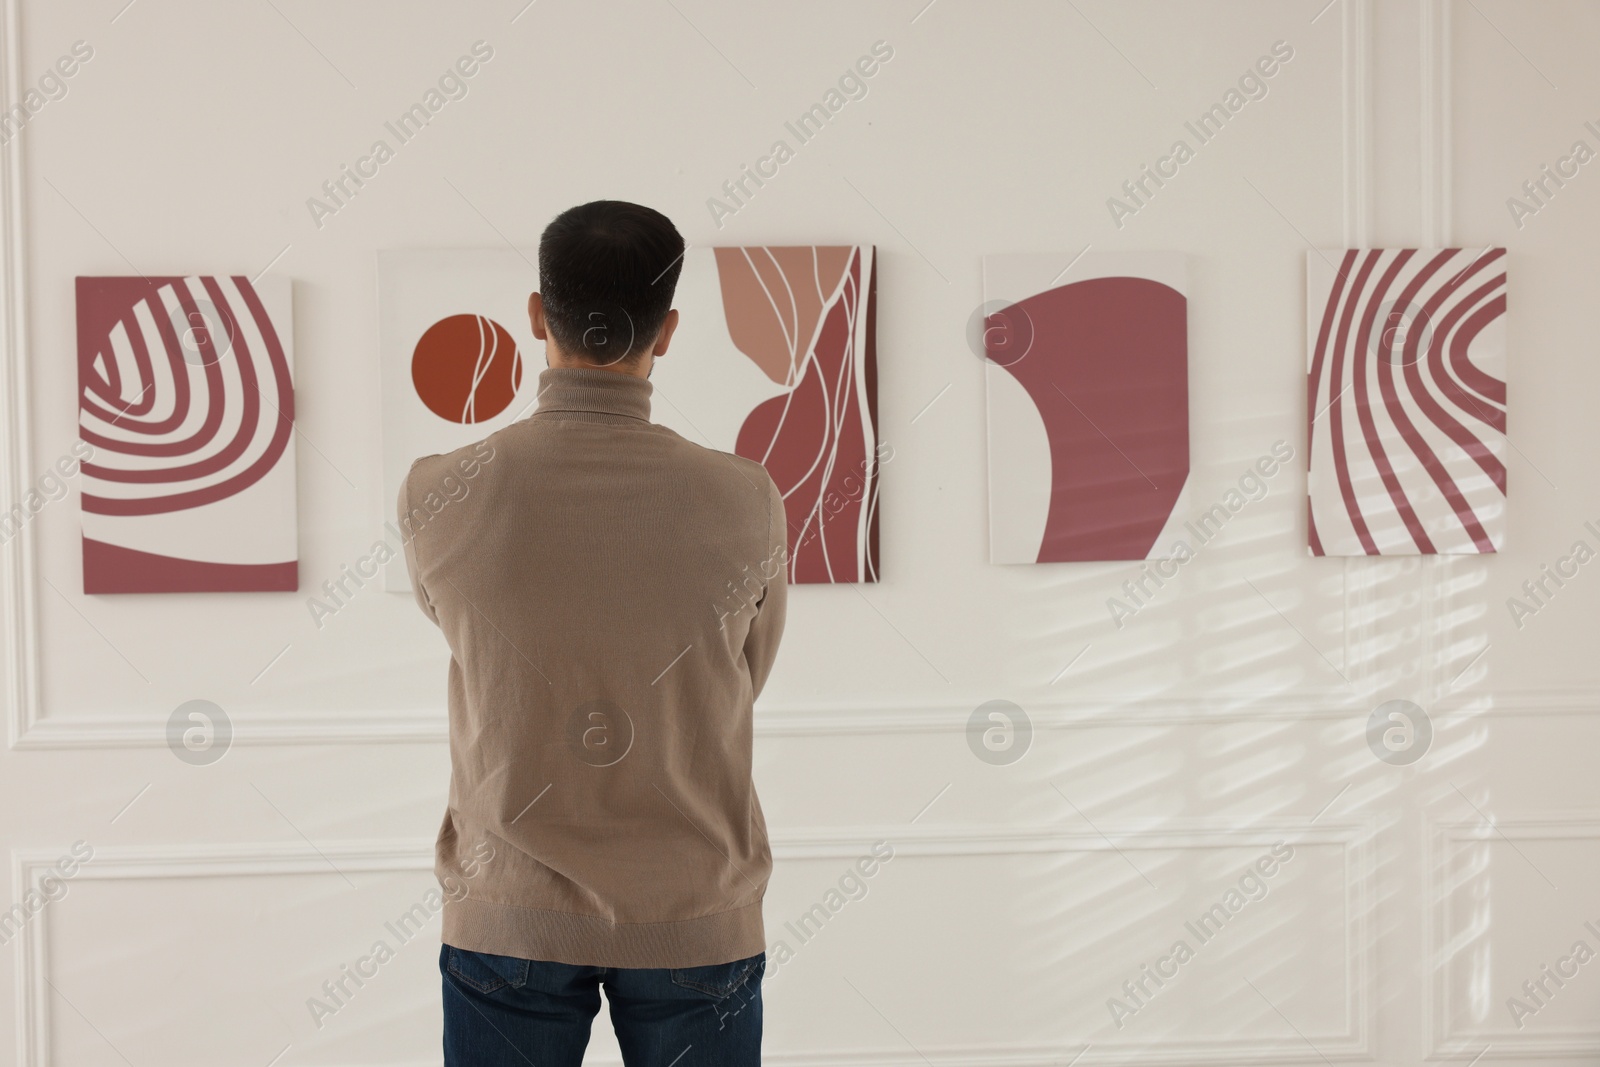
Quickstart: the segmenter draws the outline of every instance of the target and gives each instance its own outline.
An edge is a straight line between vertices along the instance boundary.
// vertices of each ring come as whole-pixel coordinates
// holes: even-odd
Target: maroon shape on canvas
[[[279,462],[292,435],[294,414],[292,381],[285,354],[275,328],[247,278],[235,278],[246,306],[234,309],[211,277],[203,283],[217,315],[231,325],[239,315],[251,314],[266,344],[266,353],[251,353],[242,329],[233,325],[225,344],[202,329],[191,335],[205,370],[209,402],[203,422],[191,436],[174,442],[113,439],[86,430],[80,435],[100,452],[143,457],[160,456],[175,461],[158,467],[122,466],[92,461],[83,463],[84,474],[106,481],[163,485],[199,478],[223,469],[245,452],[262,421],[274,426],[268,446],[248,467],[219,483],[190,491],[158,491],[134,498],[112,498],[84,492],[81,505],[85,511],[114,515],[148,515],[180,511],[219,501],[250,488]],[[160,308],[159,290],[171,285],[187,314],[198,321],[202,316],[180,278],[78,278],[78,350],[81,404],[87,410],[111,382],[110,333],[120,320],[131,340],[141,334],[135,310],[139,304]],[[221,365],[224,358],[238,368],[242,384],[241,417],[224,448],[193,460],[211,444],[224,420],[226,400]],[[172,386],[187,404],[189,397],[184,349],[168,317],[152,313],[167,350],[149,357],[169,362]],[[157,423],[140,423],[134,405],[110,404],[112,422],[143,437],[157,437],[182,421],[180,416]],[[258,359],[272,372],[278,404],[264,406],[256,369]],[[157,395],[146,358],[138,360],[145,383],[139,402]]]
[[[875,265],[862,288],[862,257],[859,249],[768,249],[747,258],[742,249],[717,249],[726,313],[735,342],[775,381],[792,381],[791,389],[758,405],[746,418],[736,439],[735,453],[762,462],[784,496],[788,525],[789,581],[796,584],[878,581],[877,468],[875,386]],[[774,305],[747,299],[748,286],[770,276],[768,290],[833,293],[829,302],[798,303],[794,320],[784,319],[787,301]],[[848,252],[831,275],[818,275],[831,253]],[[867,315],[864,352],[856,349],[858,315]],[[795,341],[813,336],[807,314],[821,317],[809,350]],[[765,338],[756,325],[768,325],[765,316],[773,316]]]
[[[298,561],[268,564],[225,564],[182,559],[140,551],[83,538],[84,590],[86,594],[297,591],[298,587]]]
[[[76,280],[77,359],[79,375],[80,437],[96,451],[80,468],[86,481],[80,504],[85,514],[131,520],[192,512],[248,493],[285,461],[294,433],[294,394],[288,352],[255,285],[246,277],[81,277]],[[298,571],[296,560],[201,561],[134,549],[98,533],[83,537],[85,593],[295,590]],[[119,334],[131,358],[131,368],[117,361],[113,338]],[[169,314],[163,291],[176,302]]]
[[[1032,346],[1017,360],[991,349],[988,357],[1011,374],[1033,400],[1046,430],[1051,462],[1050,506],[1037,562],[1130,560],[1147,558],[1174,508],[1189,474],[1186,298],[1160,282],[1136,277],[1106,277],[1072,283],[1031,296],[991,316],[989,336],[1014,336],[1019,314],[1031,330]]]

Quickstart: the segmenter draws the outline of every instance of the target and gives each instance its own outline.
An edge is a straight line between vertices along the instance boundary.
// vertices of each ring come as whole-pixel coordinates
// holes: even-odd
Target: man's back
[[[558,368],[542,372],[537,412],[468,449],[416,461],[403,487],[400,508],[412,581],[422,608],[441,626],[452,652],[449,681],[452,778],[450,805],[438,839],[438,875],[464,891],[446,900],[443,936],[455,948],[597,967],[686,967],[755,955],[765,947],[760,906],[771,864],[764,823],[751,778],[751,705],[770,671],[783,626],[786,597],[785,519],[780,494],[763,468],[753,461],[700,447],[648,421],[651,386],[645,379],[600,368]],[[443,505],[446,484],[453,475],[468,487]]]

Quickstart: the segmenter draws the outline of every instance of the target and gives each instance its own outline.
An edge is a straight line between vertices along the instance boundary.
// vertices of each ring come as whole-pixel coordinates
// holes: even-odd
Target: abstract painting
[[[1504,541],[1506,492],[1506,261],[1504,248],[1479,249],[1361,249],[1307,253],[1308,475],[1308,545],[1311,555],[1345,556],[1490,553],[1498,551]]]
[[[292,591],[298,588],[291,288],[288,279],[216,275],[180,277],[80,277],[76,281],[80,437],[94,452],[82,466],[83,565],[85,594]]]
[[[385,521],[390,520],[402,480],[417,457],[453,451],[486,437],[534,410],[538,372],[544,369],[542,344],[534,340],[527,313],[528,295],[537,289],[536,254],[507,249],[401,250],[379,252],[378,261]],[[402,554],[384,564],[384,588],[398,593],[411,590]],[[528,353],[535,353],[533,366],[527,364]]]
[[[1028,254],[989,256],[983,262],[985,301],[978,346],[986,361],[991,561],[997,564],[1166,559],[1180,539],[1190,466],[1189,440],[1186,264],[1177,253],[1089,253],[1077,257]]]
[[[878,461],[875,330],[875,255],[870,245],[713,248],[722,319],[732,344],[779,391],[748,409],[730,450],[763,464],[784,496],[788,522],[789,581],[795,583],[869,582],[878,580]],[[685,273],[703,265],[686,261]]]
[[[752,458],[765,466],[784,495],[788,522],[789,580],[798,583],[878,581],[878,457],[875,330],[875,255],[871,246],[691,248],[685,255],[675,298],[681,321],[669,350],[652,371],[652,419],[702,445]],[[531,250],[387,251],[379,257],[380,348],[383,377],[385,500],[392,500],[415,457],[450,451],[487,436],[535,409],[538,373],[544,369],[543,343],[534,341],[526,312],[527,296],[539,287]],[[387,564],[385,587],[400,592],[409,588],[402,559]]]

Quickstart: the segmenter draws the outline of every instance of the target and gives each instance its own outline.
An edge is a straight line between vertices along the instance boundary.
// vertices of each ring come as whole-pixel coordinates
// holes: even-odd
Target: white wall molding
[[[1452,1007],[1458,993],[1451,981],[1450,959],[1462,947],[1450,944],[1451,907],[1461,886],[1447,884],[1444,877],[1452,853],[1470,842],[1520,851],[1519,841],[1600,841],[1600,812],[1568,812],[1555,814],[1496,817],[1491,826],[1483,819],[1429,819],[1425,825],[1426,886],[1424,928],[1426,939],[1425,957],[1432,970],[1424,991],[1426,1057],[1435,1060],[1481,1057],[1491,1060],[1582,1058],[1589,1062],[1600,1056],[1600,1025],[1581,1028],[1548,1028],[1533,1022],[1520,1031],[1506,1024],[1465,1032],[1451,1028]],[[1493,1019],[1506,1019],[1503,996],[1519,995],[1520,988],[1491,989]],[[1574,916],[1574,930],[1580,930],[1581,916]],[[1522,855],[1513,862],[1533,862]]]
[[[0,508],[7,509],[22,501],[31,477],[31,423],[27,354],[26,241],[22,189],[22,136],[13,136],[0,145]],[[0,630],[5,631],[4,690],[9,741],[14,746],[33,720],[38,708],[35,586],[34,581],[33,523],[26,523],[14,537],[0,546]],[[0,78],[0,111],[9,111],[21,98],[19,0],[0,1],[0,60],[5,66]]]
[[[261,876],[358,871],[423,871],[433,869],[431,842],[351,842],[318,849],[304,844],[129,846],[95,848],[92,858],[80,866],[67,885],[90,880],[121,880],[143,878],[187,878],[225,876]],[[54,1061],[50,1049],[50,987],[46,964],[49,919],[55,904],[48,904],[22,925],[17,941],[15,983],[19,1067],[51,1067]],[[21,901],[30,890],[38,892],[41,881],[71,846],[13,851],[11,864],[14,899]]]
[[[1244,722],[1286,723],[1345,719],[1370,715],[1370,702],[1358,697],[1339,705],[1285,697],[1264,697],[1229,700],[1145,700],[1124,704],[1111,701],[1063,701],[1039,704],[1019,699],[1035,730],[1119,727],[1205,726]],[[233,745],[297,745],[444,742],[448,741],[447,713],[442,708],[365,715],[321,716],[280,714],[233,715]],[[757,737],[817,737],[961,733],[978,702],[960,704],[756,709],[754,729]],[[13,747],[26,750],[160,747],[168,743],[165,720],[122,716],[78,717],[44,720],[31,727]]]
[[[1289,724],[1366,719],[1373,705],[1369,694],[1355,694],[1341,702],[1284,696],[1168,700],[1031,702],[1025,697],[1015,700],[1027,713],[1034,731],[1128,728],[1206,727],[1242,723]],[[233,745],[260,746],[448,742],[447,714],[443,708],[335,716],[279,713],[232,716]],[[974,704],[756,708],[755,735],[759,738],[810,738],[955,734],[965,732]],[[20,750],[60,750],[161,747],[167,744],[165,720],[109,715],[42,720],[33,726],[12,746]],[[1600,695],[1580,688],[1503,696],[1465,693],[1444,698],[1429,706],[1429,714],[1442,725],[1476,719],[1588,716],[1600,713]]]
[[[1307,820],[1267,816],[1248,826],[1215,817],[1100,824],[1097,831],[1074,824],[883,825],[775,830],[770,838],[775,860],[855,859],[879,839],[893,843],[896,857],[973,857],[1041,853],[1068,854],[1119,851],[1268,847],[1279,841],[1342,849],[1348,955],[1343,982],[1348,1026],[1343,1032],[1307,1034],[1314,1047],[1273,1037],[1171,1041],[1150,1045],[1094,1040],[1056,1046],[922,1047],[917,1055],[871,1050],[843,1050],[814,1053],[767,1053],[765,1061],[790,1067],[879,1067],[933,1063],[942,1067],[1058,1067],[1092,1045],[1076,1062],[1082,1065],[1124,1063],[1132,1053],[1143,1063],[1217,1065],[1355,1061],[1372,1059],[1370,911],[1376,901],[1372,847],[1376,824],[1370,819],[1331,819],[1314,825]],[[433,870],[432,840],[151,846],[98,847],[70,881],[272,876],[361,872],[420,872]],[[51,993],[47,964],[52,903],[23,925],[15,958],[19,1067],[50,1067]],[[69,847],[19,849],[12,854],[13,887],[17,900],[34,888]]]

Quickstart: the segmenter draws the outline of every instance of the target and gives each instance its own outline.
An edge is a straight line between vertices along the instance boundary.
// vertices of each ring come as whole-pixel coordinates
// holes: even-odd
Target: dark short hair
[[[666,215],[647,207],[623,201],[599,200],[570,208],[556,216],[543,231],[538,252],[541,293],[547,328],[561,350],[602,365],[640,358],[660,332],[671,306],[685,248],[684,240]]]

